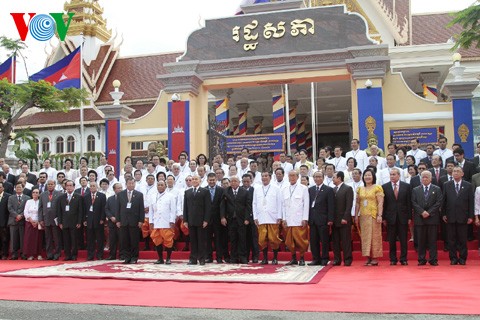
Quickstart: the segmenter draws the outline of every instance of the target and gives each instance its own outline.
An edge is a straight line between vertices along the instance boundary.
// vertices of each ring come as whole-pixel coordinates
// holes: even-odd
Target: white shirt
[[[266,186],[262,184],[254,188],[252,207],[253,214],[254,220],[258,220],[259,224],[276,224],[277,220],[282,218],[282,193],[281,189],[274,184],[270,183],[270,184]]]
[[[282,163],[281,162],[281,166],[284,170],[285,175],[288,175],[289,172],[293,170],[293,165],[290,163],[286,161]]]
[[[289,183],[285,178],[280,182],[278,182],[277,179],[272,180],[275,185],[281,189],[282,189],[290,184]]]
[[[377,159],[377,172],[386,168],[387,168],[387,163],[386,158],[378,156],[372,156],[368,157],[368,164],[371,158],[373,157]]]
[[[151,195],[151,203],[149,206],[149,212],[151,212],[150,223],[153,223],[155,229],[164,228],[170,228],[170,223],[175,223],[176,217],[176,207],[175,198],[172,193],[166,191],[162,193],[156,192]]]
[[[390,171],[392,168],[387,167],[379,172],[377,175],[377,183],[378,185],[382,185],[390,181]],[[404,182],[405,182],[405,178],[404,171],[401,169],[397,167],[392,167],[398,169],[400,173],[400,180]]]
[[[346,158],[342,157],[336,157],[329,160],[328,160],[325,162],[331,164],[335,165],[335,171],[343,171],[347,169]]]
[[[351,157],[355,158],[355,159],[357,162],[357,168],[361,169],[362,171],[363,172],[368,165],[368,157],[365,151],[363,150],[358,149],[356,150],[352,150],[346,153],[345,159],[346,158],[347,159]]]
[[[43,168],[39,171],[40,173],[45,172],[47,173],[48,179],[46,180],[56,180],[57,170],[52,167],[47,168],[49,169]]]
[[[363,181],[356,182],[352,180],[350,183],[345,183],[348,185],[352,187],[354,193],[354,197],[353,202],[351,215],[354,216],[355,216],[356,199],[357,195],[357,191],[358,187],[364,186]]]
[[[290,185],[286,187],[282,190],[282,208],[283,210],[282,215],[282,219],[286,222],[288,227],[302,226],[302,221],[304,220],[308,221],[309,215],[309,196],[307,187],[298,183],[294,185]]]
[[[422,159],[427,157],[427,153],[424,151],[418,148],[415,150],[410,150],[407,152],[407,156],[410,155],[414,156],[415,159],[415,163],[418,167],[418,165]]]
[[[435,150],[433,153],[433,155],[437,155],[441,156],[443,165],[443,168],[445,168],[446,162],[447,159],[453,156],[453,153],[451,149],[445,148],[444,150],[440,149]]]
[[[176,216],[183,216],[183,196],[180,196],[180,189],[178,189],[174,187],[175,188],[166,188],[166,192],[171,193],[175,200],[174,203],[175,201],[176,209],[175,207]]]
[[[475,215],[478,216],[480,215],[480,187],[477,187],[475,191]]]
[[[325,175],[324,180],[324,182],[323,183],[328,186],[333,188],[334,186],[333,182],[333,178],[334,177],[330,178],[329,177]]]
[[[24,210],[24,216],[26,222],[29,218],[34,221],[38,221],[38,208],[39,200],[30,199],[26,202]]]

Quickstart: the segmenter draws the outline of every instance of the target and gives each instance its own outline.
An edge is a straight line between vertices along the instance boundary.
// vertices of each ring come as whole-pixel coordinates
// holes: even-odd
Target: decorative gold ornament
[[[467,141],[468,136],[470,132],[470,131],[467,125],[465,124],[463,124],[458,127],[458,131],[457,132],[460,138],[462,143],[468,142]]]
[[[376,127],[376,120],[371,116],[369,116],[365,121],[365,126],[369,134],[369,135],[373,135]]]

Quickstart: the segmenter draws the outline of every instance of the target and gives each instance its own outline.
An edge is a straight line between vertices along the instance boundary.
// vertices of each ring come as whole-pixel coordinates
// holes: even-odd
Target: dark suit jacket
[[[115,217],[118,210],[118,207],[117,198],[114,194],[113,196],[111,196],[106,200],[106,204],[105,209],[106,218],[110,219],[113,217]]]
[[[59,191],[54,190],[52,193],[52,197],[51,202],[49,197],[49,192],[48,190],[42,193],[39,198],[39,222],[44,221],[45,226],[55,226],[55,219],[57,216],[57,204],[58,198],[63,194]],[[49,201],[51,204],[49,209],[48,207]]]
[[[467,160],[465,160],[463,167],[464,177],[463,175],[463,180],[470,182],[471,182],[472,176],[476,173],[476,169],[474,164],[471,162]]]
[[[183,212],[183,216],[184,222],[188,223],[189,226],[197,227],[201,227],[204,221],[210,222],[211,216],[211,201],[210,192],[204,188],[199,187],[196,193],[194,195],[194,188],[189,189],[185,191]]]
[[[11,194],[8,193],[4,191],[3,196],[0,202],[0,228],[3,228],[7,226],[8,221],[9,217],[8,204],[8,200]]]
[[[466,181],[462,181],[458,195],[457,194],[455,188],[455,180],[445,182],[443,190],[443,208],[442,215],[447,217],[447,223],[462,223],[466,224],[468,218],[474,219],[474,191],[471,184]]]
[[[14,175],[10,173],[6,174],[6,179],[4,179],[14,185],[16,181],[16,179],[15,175]]]
[[[447,171],[445,169],[441,168],[439,170],[439,181],[437,181],[436,176],[435,170],[436,169],[432,168],[428,170],[432,173],[432,179],[431,183],[436,185],[438,186],[442,186],[440,185],[441,183],[440,178],[447,175]]]
[[[3,183],[4,187],[4,192],[6,192],[12,195],[12,194],[16,193],[14,191],[14,188],[13,184],[9,182],[4,179]]]
[[[397,184],[398,190],[398,199],[395,198],[393,187],[391,182],[386,183],[382,186],[384,193],[383,218],[389,225],[393,225],[397,223],[397,222],[404,225],[408,224],[408,220],[413,218],[412,217],[411,186],[404,182],[399,181]]]
[[[74,193],[81,195],[81,188],[78,188],[74,190]],[[84,194],[86,195],[86,194],[90,193],[90,189],[87,187],[85,190]]]
[[[252,210],[252,211],[249,217],[249,222],[253,224],[254,223],[253,214],[253,201],[254,187],[251,186],[247,191],[249,192],[250,206],[251,204]]]
[[[211,200],[210,191],[210,187],[206,188],[209,193],[210,198],[211,202],[210,204],[211,218],[211,222],[219,223],[220,222],[220,218],[221,216],[225,216],[225,204],[223,200],[224,194],[224,189],[218,186],[215,186],[215,189],[213,201]]]
[[[443,192],[444,184],[449,181],[449,178],[448,173],[447,175],[440,177],[440,181],[439,185]]]
[[[100,220],[105,222],[106,216],[105,210],[106,204],[106,198],[105,194],[96,191],[95,196],[95,200],[93,203],[93,211],[90,211],[90,207],[92,206],[92,197],[91,193],[90,193],[84,197],[84,208],[85,220],[87,223],[87,228],[103,228],[104,224],[100,224]]]
[[[117,194],[117,212],[115,216],[117,221],[120,222],[122,227],[129,226],[131,227],[136,226],[138,227],[138,223],[141,222],[143,223],[145,218],[145,212],[143,195],[141,192],[134,190],[132,192],[131,207],[127,208],[128,201],[127,190],[126,189]]]
[[[41,192],[40,189],[41,184],[35,184],[32,188],[32,189],[35,188],[39,189],[40,193],[42,193],[42,190]],[[43,191],[46,191],[47,189],[47,183],[44,183],[43,189],[44,189]]]
[[[33,185],[36,185],[37,183],[37,177],[36,175],[29,172],[28,174],[27,172],[26,178],[27,182]],[[19,176],[16,176],[15,178],[15,182],[17,182],[19,178]]]
[[[424,158],[419,161],[422,162],[426,164],[427,165],[427,169],[429,169],[433,167],[431,161],[428,156]]]
[[[243,225],[245,220],[249,220],[249,219],[252,214],[252,203],[251,194],[245,189],[240,186],[237,190],[237,195],[235,198],[234,196],[232,187],[229,187],[224,193],[224,200],[225,210],[224,215],[220,217],[225,218],[231,219],[236,218],[239,224]]]
[[[341,221],[342,219],[347,221],[348,223],[352,223],[352,218],[351,214],[353,203],[354,193],[352,188],[344,183],[343,183],[334,195],[335,195],[334,210],[334,224],[337,228],[342,226]]]
[[[471,181],[474,192],[479,185],[480,187],[480,173],[478,173],[472,176],[472,181]]]
[[[471,160],[472,164],[473,162],[476,170],[476,173],[480,172],[480,158],[478,155],[476,156],[472,159]]]
[[[334,213],[335,197],[333,189],[324,184],[323,183],[317,195],[316,188],[317,186],[310,187],[308,191],[309,191],[309,225],[316,225],[318,226],[325,225],[329,222],[333,222],[334,218]],[[313,202],[315,202],[313,208],[312,207]]]
[[[21,219],[18,223],[15,219],[18,214],[23,215],[26,202],[31,198],[27,196],[23,194],[22,194],[20,203],[18,202],[18,198],[17,194],[14,194],[8,198],[8,208],[9,214],[8,225],[11,226],[24,225],[25,221],[25,219]]]
[[[418,186],[421,185],[421,180],[419,175],[412,177],[410,181],[410,188],[413,189]]]
[[[418,226],[423,225],[439,225],[439,213],[443,202],[443,198],[442,193],[440,187],[430,184],[427,200],[425,200],[424,193],[424,187],[425,186],[421,185],[413,189],[412,194],[412,203],[414,215],[414,224]],[[431,215],[427,218],[423,218],[421,214],[425,211],[426,211]]]
[[[64,193],[59,196],[57,200],[57,209],[58,225],[62,224],[64,229],[67,228],[75,229],[77,225],[83,223],[83,200],[81,196],[77,194],[73,193],[70,201],[68,204],[68,194]],[[69,211],[66,211],[67,203],[69,206]]]

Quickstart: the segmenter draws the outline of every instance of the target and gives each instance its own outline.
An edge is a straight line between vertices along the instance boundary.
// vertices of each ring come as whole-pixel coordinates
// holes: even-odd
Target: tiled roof
[[[41,125],[45,126],[50,125],[60,126],[64,124],[67,125],[71,123],[80,123],[80,109],[75,109],[67,112],[40,112],[28,115],[20,118],[15,124],[16,127],[20,127],[37,126]],[[102,117],[95,110],[91,108],[84,108],[84,122],[100,122],[104,121]]]
[[[447,25],[453,18],[450,13],[437,13],[433,14],[412,15],[412,22],[413,26],[412,33],[412,43],[413,45],[446,43],[453,35],[459,34],[462,30],[462,27],[457,24],[448,29]],[[480,49],[472,48],[466,50],[462,49],[459,51],[463,58],[480,58]]]
[[[165,74],[164,63],[176,62],[176,58],[183,53],[173,53],[141,56],[122,58],[118,58],[112,68],[109,74],[104,87],[97,100],[96,103],[109,102],[112,100],[109,94],[112,89],[112,81],[118,79],[122,83],[121,90],[125,93],[121,100],[129,100],[152,99],[156,100],[163,86],[162,82],[155,77],[160,74]]]

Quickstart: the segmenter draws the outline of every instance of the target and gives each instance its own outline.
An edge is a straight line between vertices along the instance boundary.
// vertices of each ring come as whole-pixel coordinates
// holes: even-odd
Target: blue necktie
[[[216,189],[211,187],[210,190],[211,197],[211,201],[213,202],[215,190]]]
[[[425,199],[426,201],[428,197],[428,187],[425,187],[424,195]]]

